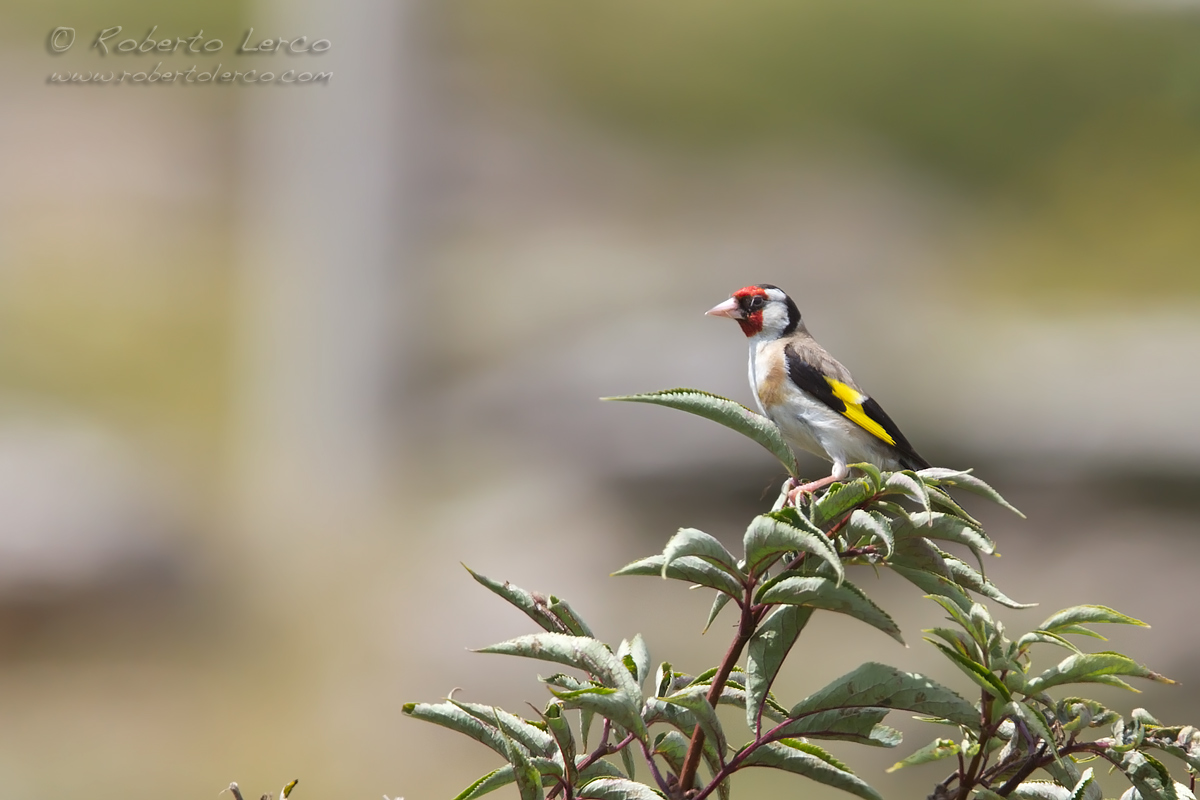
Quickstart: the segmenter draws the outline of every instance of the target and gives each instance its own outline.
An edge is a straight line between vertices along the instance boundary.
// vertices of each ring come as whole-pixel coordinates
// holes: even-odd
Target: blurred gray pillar
[[[411,3],[349,0],[336,3],[264,1],[250,6],[255,38],[329,39],[332,47],[321,55],[236,56],[236,68],[321,70],[334,73],[326,86],[236,86],[241,115],[239,239],[240,281],[235,467],[241,519],[260,536],[296,535],[296,524],[311,531],[375,517],[384,502],[395,434],[387,400],[399,371],[395,306],[411,273],[406,206],[407,164],[412,147],[406,134],[412,84]]]

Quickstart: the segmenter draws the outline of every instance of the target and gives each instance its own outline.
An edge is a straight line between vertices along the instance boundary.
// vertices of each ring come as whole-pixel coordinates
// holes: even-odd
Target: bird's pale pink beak
[[[739,319],[741,316],[738,302],[735,298],[731,298],[726,301],[714,307],[706,312],[706,315],[727,317],[733,319]]]

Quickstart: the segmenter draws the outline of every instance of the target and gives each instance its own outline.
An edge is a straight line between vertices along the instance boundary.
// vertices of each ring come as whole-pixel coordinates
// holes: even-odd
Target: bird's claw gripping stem
[[[812,496],[816,490],[824,488],[835,482],[837,480],[836,476],[831,475],[815,481],[801,484],[797,484],[796,479],[790,478],[788,482],[793,486],[788,490],[787,503],[793,506],[798,506],[805,495]]]

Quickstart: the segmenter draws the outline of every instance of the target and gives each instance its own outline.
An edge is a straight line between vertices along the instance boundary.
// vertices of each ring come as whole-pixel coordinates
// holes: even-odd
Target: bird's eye
[[[765,303],[765,299],[761,296],[755,296],[750,299],[749,307],[752,311],[761,309]]]

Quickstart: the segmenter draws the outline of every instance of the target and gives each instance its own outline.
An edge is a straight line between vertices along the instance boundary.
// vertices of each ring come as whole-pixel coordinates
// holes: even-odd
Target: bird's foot
[[[797,483],[794,478],[789,479],[789,484],[793,484],[793,487],[788,490],[788,498],[787,503],[793,506],[798,506],[806,495],[811,497],[817,490],[827,487],[838,480],[836,476],[831,475],[824,478],[810,482],[796,485]]]

